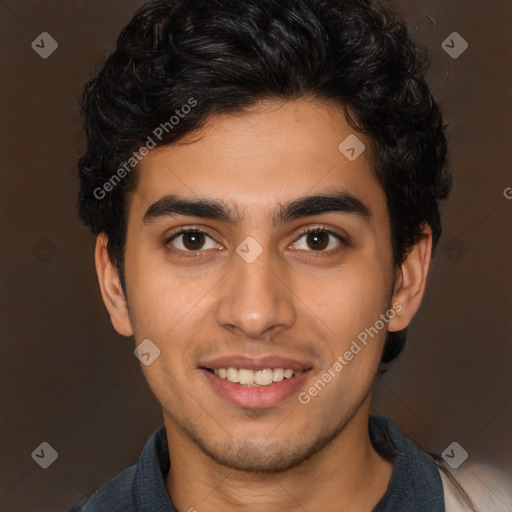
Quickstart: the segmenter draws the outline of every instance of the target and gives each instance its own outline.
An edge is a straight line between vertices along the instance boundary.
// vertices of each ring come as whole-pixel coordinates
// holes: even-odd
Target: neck
[[[282,473],[268,474],[240,472],[220,465],[205,455],[169,421],[166,421],[167,437],[171,453],[171,468],[166,478],[167,488],[174,504],[179,511],[218,512],[238,511],[251,512],[265,512],[270,509],[285,512],[300,509],[331,511],[370,512],[386,492],[393,470],[393,462],[384,460],[373,448],[369,437],[368,424],[370,399],[368,398],[341,431],[328,445],[297,467]]]

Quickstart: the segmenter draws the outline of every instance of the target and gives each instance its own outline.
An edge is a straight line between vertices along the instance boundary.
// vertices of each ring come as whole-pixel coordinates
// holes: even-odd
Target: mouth
[[[214,392],[232,405],[243,408],[258,409],[268,408],[276,406],[299,391],[308,377],[312,372],[312,366],[287,359],[279,358],[268,358],[252,359],[244,357],[221,358],[201,364],[199,369]]]

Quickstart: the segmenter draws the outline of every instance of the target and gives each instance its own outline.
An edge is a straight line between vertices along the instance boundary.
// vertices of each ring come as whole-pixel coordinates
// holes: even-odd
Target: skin
[[[142,367],[148,383],[162,406],[172,466],[165,483],[178,511],[288,510],[369,512],[386,492],[394,465],[375,452],[368,434],[371,394],[386,334],[384,327],[307,405],[300,404],[296,394],[276,406],[258,410],[241,408],[228,403],[212,389],[197,366],[202,359],[233,353],[254,357],[274,354],[310,362],[313,369],[301,391],[308,389],[346,351],[360,332],[371,326],[396,302],[402,306],[386,327],[392,332],[406,328],[422,302],[433,244],[429,228],[411,250],[400,268],[393,268],[389,220],[385,196],[371,169],[368,140],[357,133],[368,149],[352,163],[337,148],[353,130],[338,105],[305,99],[292,102],[265,101],[237,115],[215,115],[201,130],[175,145],[153,149],[140,165],[137,188],[130,194],[125,262],[127,298],[123,294],[116,268],[108,257],[105,234],[97,238],[96,263],[102,295],[116,331],[127,336],[134,335],[137,344],[149,337],[162,352],[151,365]],[[368,218],[352,213],[327,212],[275,225],[272,216],[282,204],[306,196],[335,190],[346,190],[369,208]],[[146,209],[166,194],[222,201],[240,215],[235,224],[183,215],[159,217],[144,223]],[[183,236],[166,243],[182,227],[196,227],[208,232],[203,250],[186,252]],[[330,245],[320,251],[301,230],[309,227],[330,230],[345,237],[347,244],[325,234]],[[250,265],[236,253],[236,247],[249,235],[262,247],[262,254]]]

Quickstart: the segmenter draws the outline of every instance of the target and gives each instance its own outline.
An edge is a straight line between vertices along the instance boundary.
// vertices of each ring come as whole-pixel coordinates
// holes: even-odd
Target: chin
[[[243,472],[269,474],[283,473],[299,466],[325,447],[335,438],[338,432],[323,432],[321,436],[310,439],[304,439],[299,433],[294,437],[298,440],[292,443],[289,436],[287,444],[284,440],[274,440],[270,443],[268,437],[263,437],[260,445],[249,439],[236,441],[231,439],[217,444],[212,444],[210,440],[194,439],[195,443],[205,455],[218,464],[227,468]]]

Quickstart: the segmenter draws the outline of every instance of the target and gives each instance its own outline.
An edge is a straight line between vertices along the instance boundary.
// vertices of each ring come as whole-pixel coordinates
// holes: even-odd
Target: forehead
[[[349,125],[340,104],[305,100],[290,102],[263,101],[245,112],[215,115],[199,130],[175,144],[154,149],[141,162],[138,169],[139,177],[136,190],[132,193],[130,212],[142,217],[146,208],[166,194],[175,194],[188,197],[207,197],[224,202],[243,217],[275,210],[275,205],[308,195],[313,195],[330,189],[344,190],[361,199],[377,214],[385,212],[385,200],[383,192],[374,175],[370,161],[370,143]],[[346,157],[352,155],[351,146],[357,153],[364,147],[364,151],[354,160]]]

